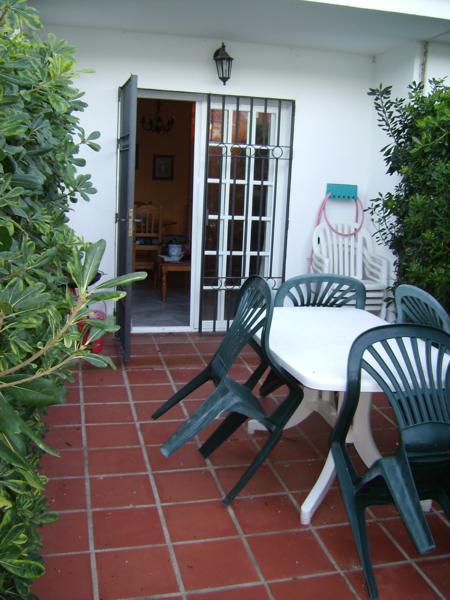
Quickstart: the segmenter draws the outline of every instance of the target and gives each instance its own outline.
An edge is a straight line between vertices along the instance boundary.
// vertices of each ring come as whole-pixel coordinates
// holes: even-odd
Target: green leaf
[[[10,249],[12,242],[12,237],[9,233],[7,228],[5,227],[0,227],[0,252],[6,251]]]
[[[0,556],[0,565],[7,571],[18,577],[26,579],[35,579],[43,575],[45,571],[44,566],[40,563],[36,561],[19,559],[7,559]]]
[[[89,301],[95,302],[109,300],[118,301],[127,295],[125,291],[115,291],[95,292],[95,291],[89,294]],[[99,288],[94,288],[97,289]]]
[[[110,357],[101,355],[92,354],[82,355],[81,359],[93,365],[93,366],[101,368],[108,367],[115,369],[117,368],[114,363]]]
[[[41,378],[35,380],[19,384],[15,386],[5,389],[5,392],[13,398],[17,402],[24,405],[44,407],[63,403],[67,391],[54,381],[47,378]],[[3,381],[11,383],[24,378],[20,375],[11,375],[3,378]]]
[[[86,251],[83,265],[82,266],[82,276],[80,288],[86,290],[91,281],[94,279],[99,269],[100,263],[106,247],[106,241],[102,239],[94,243],[89,245]]]
[[[148,275],[146,272],[132,272],[106,281],[96,286],[95,290],[120,286],[128,285],[146,279]]]

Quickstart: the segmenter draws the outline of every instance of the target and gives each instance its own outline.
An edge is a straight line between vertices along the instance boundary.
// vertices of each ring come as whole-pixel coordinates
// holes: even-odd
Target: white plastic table
[[[348,355],[352,344],[357,336],[367,330],[388,323],[382,319],[364,310],[346,307],[337,308],[319,307],[275,307],[269,339],[270,349],[283,367],[305,387],[305,396],[299,407],[285,427],[289,428],[298,424],[313,412],[319,412],[333,427],[337,414],[333,392],[344,392],[346,388]],[[361,383],[361,391],[364,395],[358,406],[353,423],[352,434],[346,441],[353,443],[358,453],[368,467],[380,456],[372,436],[370,426],[370,411],[371,393],[380,389],[370,376],[363,372]],[[301,506],[301,523],[309,524],[314,513],[334,480],[335,472],[334,463],[330,450],[322,471],[314,486]],[[254,431],[261,428],[259,423],[250,420],[249,431]]]

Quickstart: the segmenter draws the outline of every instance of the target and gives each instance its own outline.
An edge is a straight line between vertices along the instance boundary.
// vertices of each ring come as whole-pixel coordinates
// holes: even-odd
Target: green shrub
[[[118,301],[126,293],[112,289],[143,278],[146,274],[135,274],[102,283],[93,290],[87,287],[97,272],[106,245],[103,240],[90,244],[79,239],[66,222],[71,203],[95,193],[89,175],[77,173],[77,168],[86,164],[78,155],[82,144],[98,151],[98,131],[87,135],[80,126],[77,114],[86,107],[72,81],[75,76],[73,49],[52,35],[43,40],[33,32],[40,27],[39,15],[22,0],[0,1],[0,598],[34,598],[30,591],[31,582],[45,571],[39,553],[40,544],[39,527],[56,517],[47,511],[47,501],[43,493],[46,480],[38,471],[39,453],[53,451],[45,444],[42,417],[47,406],[63,402],[65,382],[71,375],[70,367],[78,359],[86,360],[97,366],[113,366],[109,358],[89,353],[89,344],[106,333],[117,330],[112,318],[102,321],[90,320],[88,304],[100,300]],[[71,280],[79,290],[76,298],[67,286]]]
[[[400,179],[393,192],[381,195],[372,200],[371,213],[378,228],[378,237],[394,252],[397,267],[396,284],[407,283],[416,285],[426,290],[434,296],[449,310],[450,284],[450,267],[449,263],[450,229],[449,207],[450,201],[450,88],[444,85],[443,80],[430,80],[430,92],[424,95],[424,85],[413,83],[409,86],[408,100],[391,98],[391,87],[381,87],[370,90],[369,95],[373,96],[380,127],[387,133],[391,141],[382,150],[389,175],[397,174]]]

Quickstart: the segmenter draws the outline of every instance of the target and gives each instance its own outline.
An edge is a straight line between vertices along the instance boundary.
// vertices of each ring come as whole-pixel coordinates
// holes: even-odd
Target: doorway
[[[192,220],[193,198],[193,176],[196,106],[195,101],[153,97],[142,97],[137,98],[136,122],[136,140],[134,210],[133,270],[147,270],[148,279],[133,285],[131,317],[133,330],[171,330],[191,327],[190,296],[191,280]]]
[[[119,335],[125,358],[130,356],[130,332],[225,330],[232,319],[234,303],[240,287],[248,276],[256,274],[266,279],[273,290],[284,280],[288,222],[295,102],[287,100],[148,90],[138,88],[135,74],[119,89],[117,235],[117,276],[139,269],[134,253],[135,241],[153,251],[153,259],[148,267],[149,277],[145,283],[135,285],[117,307],[117,321],[121,328]],[[160,224],[156,234],[142,231],[143,217],[137,213],[143,207],[159,210]],[[171,260],[165,260],[171,244],[183,249]]]

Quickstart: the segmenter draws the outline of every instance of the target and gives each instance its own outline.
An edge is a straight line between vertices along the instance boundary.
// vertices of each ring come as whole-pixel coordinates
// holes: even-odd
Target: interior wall
[[[186,234],[188,223],[188,213],[191,209],[192,195],[192,149],[193,145],[192,132],[192,103],[166,100],[161,101],[161,118],[166,122],[169,117],[173,117],[174,125],[170,131],[157,133],[146,130],[142,124],[143,117],[148,124],[149,117],[154,117],[156,110],[156,100],[138,98],[137,111],[137,154],[135,176],[135,204],[152,204],[161,207],[161,212],[165,233]],[[154,156],[173,157],[173,176],[169,179],[158,179],[154,169]]]
[[[370,128],[373,113],[367,91],[372,82],[373,65],[370,57],[344,53],[239,43],[229,43],[227,48],[234,59],[232,77],[225,88],[218,79],[212,55],[221,41],[69,27],[51,27],[55,34],[68,40],[77,50],[77,65],[79,69],[95,69],[95,74],[81,73],[76,85],[84,91],[88,107],[82,115],[82,125],[87,131],[100,130],[102,150],[97,154],[86,150],[87,172],[91,173],[99,194],[88,204],[79,203],[70,220],[76,230],[88,240],[106,238],[108,245],[102,269],[111,276],[115,269],[116,151],[117,119],[117,90],[133,72],[137,75],[139,88],[193,92],[201,94],[212,93],[293,99],[296,103],[290,214],[287,257],[287,277],[307,270],[311,236],[327,182],[357,184],[362,201],[367,199],[368,173],[371,159]],[[101,214],[101,219],[93,219],[93,214]]]

